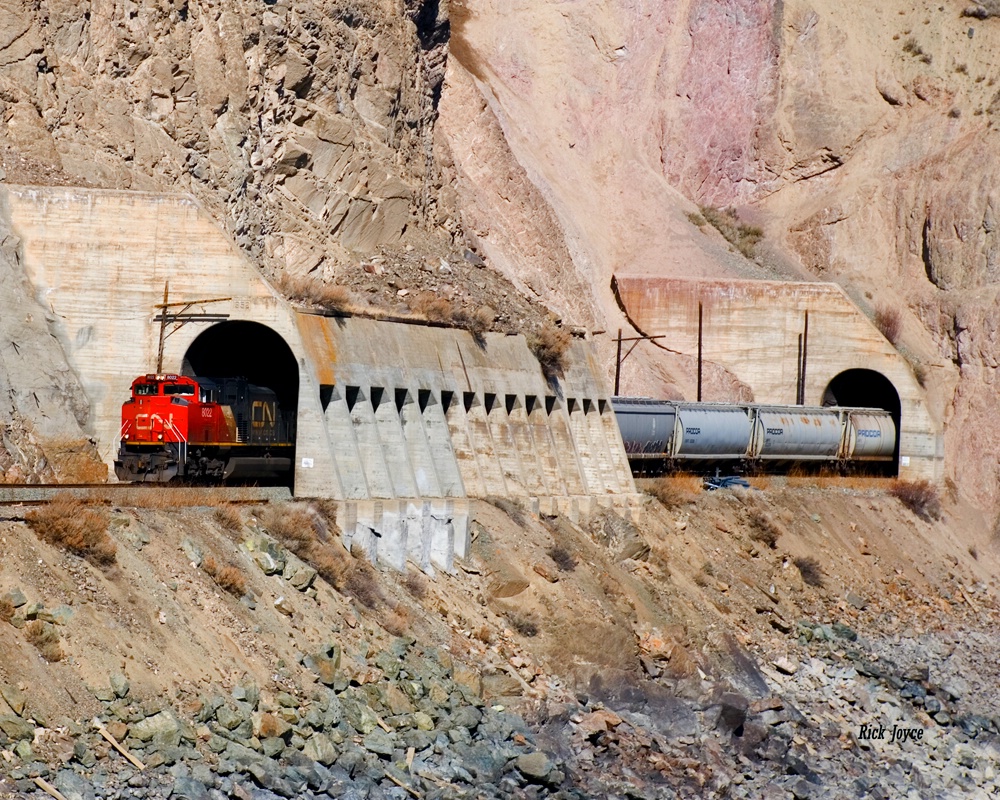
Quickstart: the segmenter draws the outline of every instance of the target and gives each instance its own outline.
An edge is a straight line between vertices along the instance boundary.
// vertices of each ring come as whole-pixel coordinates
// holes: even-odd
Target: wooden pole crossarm
[[[223,297],[221,298],[216,298],[196,300],[186,301],[166,302],[159,304],[155,304],[154,307],[160,309],[179,306],[188,306],[209,303],[228,301],[234,299],[231,297]]]

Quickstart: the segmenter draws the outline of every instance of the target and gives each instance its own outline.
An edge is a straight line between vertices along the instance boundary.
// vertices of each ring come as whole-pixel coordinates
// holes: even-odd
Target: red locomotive
[[[244,378],[194,378],[172,374],[148,374],[133,380],[130,399],[123,403],[120,450],[115,465],[116,474],[121,481],[164,482],[177,478],[190,480],[281,479],[288,477],[292,468],[294,445],[294,415],[281,410],[273,390],[251,384]]]

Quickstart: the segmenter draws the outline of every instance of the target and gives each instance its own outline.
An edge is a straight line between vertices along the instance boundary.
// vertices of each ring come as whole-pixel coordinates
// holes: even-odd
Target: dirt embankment
[[[605,797],[625,790],[653,798],[668,785],[684,793],[754,797],[772,780],[791,792],[833,797],[857,780],[897,797],[897,770],[935,791],[987,790],[996,783],[988,758],[998,721],[983,710],[996,707],[995,543],[974,512],[951,506],[944,521],[921,521],[875,482],[805,486],[777,480],[764,490],[700,493],[681,478],[663,505],[650,499],[638,523],[605,511],[577,524],[563,518],[536,520],[508,500],[477,506],[472,554],[453,575],[371,571],[342,550],[321,507],[284,507],[277,516],[306,521],[294,535],[265,509],[115,508],[104,512],[117,553],[114,565],[101,567],[42,542],[23,520],[25,509],[6,508],[0,528],[5,553],[0,589],[10,600],[11,624],[0,623],[0,746],[9,792],[36,789],[35,777],[108,796],[127,784],[149,798],[192,789],[318,795],[336,786],[460,796],[478,791],[497,798],[566,792]],[[149,769],[137,773],[91,727],[95,715]],[[861,725],[923,731],[905,744],[864,739]],[[302,548],[302,537],[317,537],[323,546]]]

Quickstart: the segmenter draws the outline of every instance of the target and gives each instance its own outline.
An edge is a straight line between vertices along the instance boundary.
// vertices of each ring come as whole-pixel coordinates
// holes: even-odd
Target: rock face
[[[306,272],[327,261],[330,271],[350,252],[365,252],[398,242],[405,226],[424,221],[437,222],[436,166],[430,156],[432,129],[442,77],[444,20],[418,0],[399,7],[383,2],[318,0],[307,3],[210,2],[147,1],[133,8],[100,9],[85,15],[74,2],[6,3],[4,32],[0,37],[0,117],[6,125],[2,143],[76,181],[98,186],[155,190],[173,188],[192,191],[214,211],[249,255],[278,269],[289,264]]]
[[[87,433],[89,408],[76,376],[68,367],[60,341],[57,320],[49,311],[38,303],[19,266],[18,239],[0,223],[0,385],[0,480],[8,482],[43,481],[85,482],[105,479],[106,468]]]

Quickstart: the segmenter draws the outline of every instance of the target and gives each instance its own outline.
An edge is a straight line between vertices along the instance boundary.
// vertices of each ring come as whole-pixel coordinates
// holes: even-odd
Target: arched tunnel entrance
[[[896,441],[890,473],[894,475],[898,473],[901,414],[901,404],[897,390],[891,382],[881,373],[867,369],[857,368],[843,371],[832,379],[824,392],[823,405],[828,406],[879,408],[889,412],[896,427]]]
[[[279,438],[292,440],[291,467],[278,482],[292,486],[294,471],[294,452],[295,418],[298,406],[299,372],[295,355],[283,338],[271,328],[257,322],[240,320],[217,324],[202,332],[189,347],[184,357],[182,373],[191,377],[212,379],[225,378],[245,378],[251,385],[267,388],[275,393],[284,428]]]

